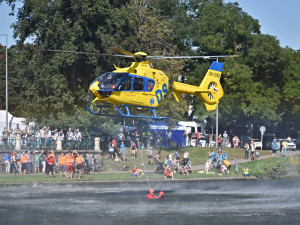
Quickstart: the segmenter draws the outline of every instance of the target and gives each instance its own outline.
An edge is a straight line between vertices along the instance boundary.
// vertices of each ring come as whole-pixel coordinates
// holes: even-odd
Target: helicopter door
[[[144,91],[144,79],[139,77],[134,77],[133,86],[133,91]]]
[[[119,90],[130,91],[132,88],[132,77],[130,76],[128,76],[124,78],[119,86]]]

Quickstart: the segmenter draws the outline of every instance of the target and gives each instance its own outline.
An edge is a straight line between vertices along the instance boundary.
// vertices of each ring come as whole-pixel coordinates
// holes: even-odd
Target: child
[[[205,172],[208,172],[209,170],[210,165],[210,161],[208,160],[207,159],[205,166]]]
[[[225,165],[223,163],[220,168],[222,174],[225,175],[226,175],[227,171],[227,169]]]
[[[228,156],[227,152],[225,150],[224,155],[224,159],[227,160]]]
[[[238,160],[237,156],[235,156],[235,161],[236,173],[238,174],[239,163]]]
[[[250,171],[246,166],[243,168],[243,176],[249,176],[250,177],[251,172]]]

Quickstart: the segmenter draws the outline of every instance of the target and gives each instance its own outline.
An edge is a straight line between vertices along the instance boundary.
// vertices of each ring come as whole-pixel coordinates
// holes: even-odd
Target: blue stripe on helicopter
[[[225,63],[213,62],[211,66],[210,65],[210,70],[219,71],[217,72],[222,72],[224,64]]]

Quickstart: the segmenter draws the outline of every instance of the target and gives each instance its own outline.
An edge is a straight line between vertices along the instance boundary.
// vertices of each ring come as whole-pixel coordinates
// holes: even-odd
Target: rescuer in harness
[[[158,196],[157,197],[154,193],[154,189],[150,189],[149,191],[149,195],[148,193],[146,197],[148,199],[164,199],[164,192],[162,191],[160,191]]]

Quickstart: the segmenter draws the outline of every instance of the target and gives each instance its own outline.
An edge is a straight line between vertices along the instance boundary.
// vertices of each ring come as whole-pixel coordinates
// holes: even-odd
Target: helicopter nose
[[[99,89],[97,84],[96,83],[98,82],[94,82],[90,87],[89,89],[91,94],[95,96],[96,97],[98,92],[98,88]]]

